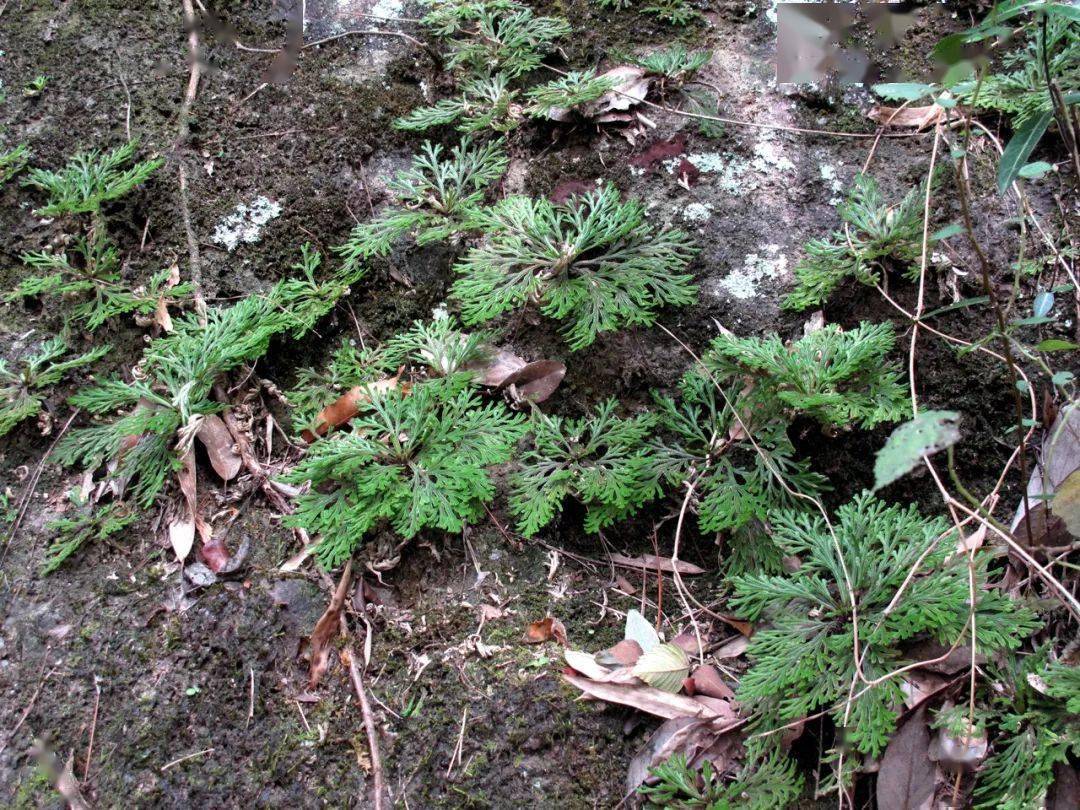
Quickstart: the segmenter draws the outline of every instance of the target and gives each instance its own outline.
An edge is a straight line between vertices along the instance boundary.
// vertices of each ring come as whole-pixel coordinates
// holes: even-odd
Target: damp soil
[[[278,567],[298,549],[258,495],[241,503],[228,543],[249,543],[252,552],[235,576],[178,599],[180,575],[161,539],[161,513],[150,513],[120,539],[88,547],[51,577],[38,575],[49,529],[79,478],[47,462],[16,537],[0,550],[0,805],[23,807],[62,806],[30,754],[35,742],[73,763],[85,795],[100,807],[368,806],[371,767],[363,725],[344,668],[337,664],[313,694],[299,649],[329,600],[325,582],[313,570],[286,575]],[[282,4],[265,0],[217,3],[223,25],[204,30],[204,70],[187,143],[178,142],[179,112],[188,76],[187,40],[177,2],[162,0],[15,0],[0,4],[0,144],[29,143],[35,165],[56,167],[78,149],[113,147],[130,135],[167,163],[146,185],[106,211],[109,232],[122,248],[124,276],[135,283],[176,262],[185,278],[190,268],[179,200],[178,162],[190,170],[191,223],[202,255],[202,287],[212,304],[264,289],[290,271],[304,241],[326,251],[383,200],[384,179],[405,162],[419,141],[390,125],[445,81],[428,55],[395,37],[343,37],[303,52],[285,78],[271,71],[274,55],[238,49],[279,47],[287,33]],[[365,577],[376,593],[367,681],[377,717],[388,786],[399,807],[614,807],[623,799],[626,767],[654,724],[633,712],[579,701],[561,682],[559,648],[521,643],[525,624],[552,614],[565,624],[572,647],[594,650],[618,640],[625,610],[659,598],[669,616],[683,611],[670,587],[660,595],[655,578],[622,571],[635,593],[621,594],[598,538],[582,535],[580,516],[571,508],[538,539],[526,543],[504,532],[504,513],[460,536],[426,535],[403,549],[397,567]],[[871,142],[732,125],[707,135],[688,119],[650,110],[655,128],[628,139],[616,128],[535,124],[510,139],[512,190],[547,195],[563,184],[605,178],[646,200],[651,217],[689,229],[703,248],[692,268],[702,289],[700,304],[661,316],[664,325],[699,352],[721,325],[739,334],[799,335],[806,317],[779,309],[802,243],[837,225],[832,172],[845,187],[866,159]],[[618,51],[679,41],[715,50],[701,77],[725,118],[871,134],[866,97],[813,90],[780,91],[769,84],[773,26],[759,9],[726,7],[685,31],[632,12],[605,11],[584,0],[554,1],[536,7],[567,16],[576,26],[563,55],[574,65],[599,63]],[[342,305],[304,341],[277,340],[256,373],[285,390],[300,367],[318,364],[340,337],[355,333],[382,340],[445,300],[456,247],[401,250],[375,266]],[[660,330],[634,329],[601,337],[591,348],[570,355],[550,325],[523,318],[511,326],[511,344],[525,356],[564,359],[570,371],[549,408],[574,415],[613,395],[630,411],[648,403],[652,389],[672,387],[691,359]],[[991,487],[1007,456],[1012,399],[1002,367],[921,336],[918,373],[921,402],[964,412],[965,440],[957,454],[958,471],[972,490]],[[835,484],[834,504],[871,483],[873,456],[889,429],[831,435],[798,424],[792,439]],[[61,242],[66,225],[33,216],[34,194],[11,182],[0,191],[0,288],[11,289],[21,274],[20,253]],[[63,387],[48,400],[45,420],[0,439],[0,490],[17,500],[69,411]],[[926,176],[931,135],[880,142],[871,169],[894,196]],[[46,302],[18,301],[0,306],[3,354],[10,358],[63,325],[58,309]],[[675,505],[665,502],[604,536],[604,544],[628,554],[670,552]],[[642,169],[629,162],[652,142],[683,138],[686,158],[744,168],[737,178],[705,170],[688,188],[663,164]],[[261,195],[282,206],[255,241],[228,251],[211,239],[222,218]],[[869,318],[907,326],[873,289],[854,288],[825,307],[826,319],[849,327]],[[114,347],[95,374],[130,369],[143,345],[143,330],[127,323],[106,326],[92,337]],[[925,45],[950,19],[936,10],[890,58],[911,71],[925,67]],[[997,223],[1011,215],[988,192],[978,222],[997,267],[1009,265]],[[990,329],[985,307],[942,314],[936,326],[973,341]],[[931,484],[917,476],[889,487],[887,497],[940,511]],[[716,573],[724,545],[692,533],[684,538],[683,557]],[[888,280],[899,304],[914,307],[914,287],[897,274]],[[689,584],[703,602],[716,596],[719,576],[713,572]],[[934,281],[927,291],[927,309],[952,302],[952,292]],[[787,259],[764,273],[749,272],[748,256]],[[21,89],[41,73],[49,78],[44,93],[27,98]],[[959,281],[962,296],[978,295],[973,273]],[[953,263],[972,267],[967,249],[959,244]],[[986,160],[977,179],[991,190],[992,169]],[[1029,306],[1033,285],[1023,285],[1018,306]],[[1006,501],[1017,495],[1015,474],[1003,488]],[[89,346],[91,335],[72,334],[73,345]],[[1051,197],[1035,202],[1053,218]],[[363,2],[309,6],[366,8]]]

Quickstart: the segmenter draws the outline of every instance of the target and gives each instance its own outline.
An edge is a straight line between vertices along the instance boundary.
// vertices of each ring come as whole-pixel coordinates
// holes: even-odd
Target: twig
[[[130,91],[125,77],[121,71],[119,76],[126,98],[126,106],[125,127],[126,137],[128,141],[132,141],[131,130],[131,117],[132,103]]]
[[[453,770],[455,763],[460,764],[463,747],[464,736],[468,715],[468,706],[466,706],[463,712],[458,738],[446,772],[446,777],[449,778]]]
[[[14,521],[5,541],[4,557],[0,557],[0,563],[5,558],[8,550],[26,514],[31,498],[35,491],[45,463],[60,440],[68,430],[71,424],[82,410],[76,408],[59,431],[48,449],[39,461],[21,498],[17,515]]]
[[[10,743],[27,719],[43,689],[44,685],[51,676],[59,667],[54,667],[46,674],[42,675],[47,664],[51,648],[46,648],[41,667],[39,671],[39,682],[27,705],[16,724],[9,733],[8,737],[0,747],[0,755],[4,752]]]
[[[202,293],[201,282],[202,276],[200,251],[192,223],[188,190],[188,178],[185,156],[178,153],[186,146],[190,136],[191,109],[196,96],[201,76],[201,66],[199,54],[199,37],[192,0],[182,0],[184,22],[188,32],[188,48],[191,65],[188,82],[179,113],[179,133],[174,146],[178,161],[178,172],[182,222],[188,246],[191,281],[194,288],[194,299],[200,318],[205,319],[206,305]]]
[[[249,699],[249,709],[245,726],[249,725],[254,716],[254,706],[255,680],[253,667],[249,667],[250,678]]]
[[[347,661],[351,681],[359,701],[368,742],[371,765],[374,795],[374,810],[383,810],[384,790],[385,792],[382,764],[376,728],[370,705],[367,698],[363,683],[362,675],[355,662],[355,655],[350,645],[342,651],[342,655]]]
[[[918,416],[918,406],[915,367],[916,353],[919,329],[924,307],[929,238],[930,212],[934,175],[939,145],[941,141],[941,127],[938,123],[935,127],[935,135],[927,177],[925,194],[919,281],[916,307],[912,324],[911,341],[909,351],[909,381],[913,415]]]
[[[179,764],[198,757],[214,752],[215,748],[212,747],[183,756],[168,763],[161,768],[161,772],[164,772]]]
[[[94,682],[95,690],[95,698],[92,718],[92,722],[84,767],[83,782],[87,782],[89,775],[92,757],[94,741],[98,716],[100,697],[101,693],[100,684],[95,674]]]

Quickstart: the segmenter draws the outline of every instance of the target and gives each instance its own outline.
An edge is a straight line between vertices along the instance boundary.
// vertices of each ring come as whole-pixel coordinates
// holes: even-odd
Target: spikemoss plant
[[[100,346],[82,354],[62,360],[69,350],[67,342],[62,337],[54,337],[44,342],[37,350],[22,361],[19,369],[10,368],[5,360],[0,359],[0,436],[7,434],[20,422],[39,413],[50,388],[60,381],[71,371],[90,365],[108,353],[111,348],[107,345]]]
[[[597,191],[574,197],[562,204],[521,196],[508,197],[486,212],[482,221],[486,234],[483,244],[471,250],[455,268],[459,276],[452,293],[460,301],[463,321],[468,325],[484,322],[533,302],[544,315],[566,322],[565,335],[572,349],[580,349],[592,343],[600,333],[634,325],[651,325],[662,305],[688,305],[696,299],[696,289],[686,268],[696,251],[687,235],[680,231],[654,227],[646,221],[643,203],[637,200],[621,201],[619,191],[610,184]]]

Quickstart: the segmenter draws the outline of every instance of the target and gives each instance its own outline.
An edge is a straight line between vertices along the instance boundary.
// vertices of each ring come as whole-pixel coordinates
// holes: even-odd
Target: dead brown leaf
[[[1055,780],[1048,793],[1045,806],[1047,810],[1074,810],[1080,806],[1080,771],[1068,762],[1056,762],[1053,769]]]
[[[894,734],[883,755],[877,779],[876,796],[879,810],[921,810],[928,807],[933,798],[935,779],[935,767],[929,756],[930,734],[925,715],[925,707],[920,707],[908,717]]]
[[[567,646],[567,639],[565,627],[560,620],[549,616],[544,619],[532,622],[527,625],[524,638],[524,643],[538,644],[553,640],[565,647]]]
[[[332,646],[331,642],[340,630],[340,616],[349,590],[352,563],[350,559],[344,570],[327,609],[318,620],[309,639],[310,661],[308,691],[316,688],[329,667],[329,657]]]
[[[719,699],[729,700],[734,698],[734,692],[723,681],[718,670],[711,665],[705,664],[697,667],[690,676],[694,683],[694,689],[696,693]]]
[[[604,701],[632,707],[656,716],[669,719],[679,717],[699,717],[709,719],[714,719],[720,716],[715,710],[687,696],[665,692],[646,685],[636,686],[599,682],[575,675],[563,674],[564,680],[587,695]]]
[[[698,718],[679,717],[667,720],[654,731],[645,745],[632,760],[628,769],[626,785],[628,794],[634,792],[648,778],[650,769],[667,761],[672,755],[681,754],[691,763],[701,750],[710,746],[715,742],[717,735],[710,721]]]
[[[234,441],[223,419],[215,414],[210,414],[203,417],[196,436],[205,448],[212,467],[217,474],[225,481],[229,481],[238,474],[242,466],[242,460],[240,455],[236,450]]]
[[[514,403],[519,404],[528,402],[539,403],[549,398],[560,385],[566,373],[566,366],[561,362],[549,360],[539,360],[525,365],[505,377],[500,387],[506,390]]]
[[[875,106],[868,114],[869,118],[885,126],[906,127],[915,127],[920,130],[943,121],[945,117],[945,109],[936,104],[917,107],[904,107],[900,108],[881,105]]]
[[[618,667],[632,667],[642,655],[642,649],[639,643],[631,639],[624,639],[608,649],[596,653],[595,657],[597,662],[605,666]]]
[[[654,555],[645,554],[634,557],[630,557],[615,553],[610,553],[606,556],[614,565],[641,570],[661,571],[671,573],[676,570],[683,575],[694,575],[706,573],[705,569],[690,563],[679,560],[673,565],[671,559]]]
[[[323,436],[330,430],[341,426],[359,414],[361,406],[371,401],[372,396],[377,396],[398,388],[407,393],[408,387],[405,383],[399,386],[401,370],[397,375],[367,384],[354,387],[329,405],[322,409],[316,417],[313,430],[303,430],[302,436],[309,444],[315,441],[317,437]]]
[[[713,656],[718,659],[735,658],[743,654],[749,646],[749,638],[745,635],[740,635],[721,645],[718,649],[714,651]]]
[[[491,356],[481,365],[470,365],[469,368],[477,374],[479,384],[484,386],[497,388],[502,386],[507,377],[527,365],[526,361],[509,351],[500,348],[495,350]]]
[[[177,473],[177,477],[183,499],[182,513],[171,521],[168,527],[169,540],[178,560],[183,561],[190,554],[197,531],[204,544],[212,540],[210,529],[198,511],[197,500],[197,475],[194,450],[190,447],[181,459],[181,466]]]

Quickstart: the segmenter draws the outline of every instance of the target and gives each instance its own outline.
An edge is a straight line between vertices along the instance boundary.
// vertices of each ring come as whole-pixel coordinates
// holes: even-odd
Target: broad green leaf
[[[1080,537],[1080,470],[1074,470],[1061,484],[1055,492],[1051,505],[1052,511],[1064,521],[1070,534],[1076,537]]]
[[[1040,177],[1053,170],[1053,165],[1044,161],[1037,161],[1023,165],[1017,173],[1019,177],[1027,179],[1035,179]]]
[[[1062,386],[1073,380],[1075,375],[1069,371],[1059,371],[1052,376],[1051,381],[1055,386]]]
[[[1080,6],[1069,4],[1056,3],[1047,6],[1045,10],[1048,15],[1062,17],[1075,21],[1080,21]]]
[[[958,423],[961,414],[951,411],[924,411],[913,419],[894,430],[884,446],[877,454],[874,471],[875,476],[874,491],[878,490],[910,472],[920,463],[924,455],[931,455],[956,443],[960,438]]]
[[[1065,340],[1057,339],[1048,339],[1041,342],[1035,347],[1037,351],[1046,352],[1066,351],[1080,349],[1078,345]]]
[[[910,82],[900,83],[883,83],[872,85],[873,92],[885,99],[894,100],[905,100],[914,101],[929,95],[933,92],[933,87],[927,84]]]
[[[630,609],[627,614],[626,625],[624,637],[636,641],[644,653],[648,653],[660,644],[659,636],[653,626],[635,609]]]
[[[997,184],[1000,193],[1004,193],[1014,181],[1044,133],[1053,117],[1052,111],[1045,111],[1028,120],[1021,128],[1017,130],[1005,148],[1000,161],[997,177]]]
[[[934,233],[930,238],[934,241],[940,241],[955,236],[964,232],[964,227],[957,223],[952,223],[952,224],[945,226]]]
[[[1036,317],[1046,317],[1053,308],[1055,301],[1055,295],[1051,292],[1043,291],[1037,295],[1033,303],[1033,315]]]
[[[671,693],[678,693],[689,673],[689,660],[686,653],[681,648],[669,643],[664,643],[645,653],[639,658],[632,670],[632,674],[641,679],[654,688]]]

